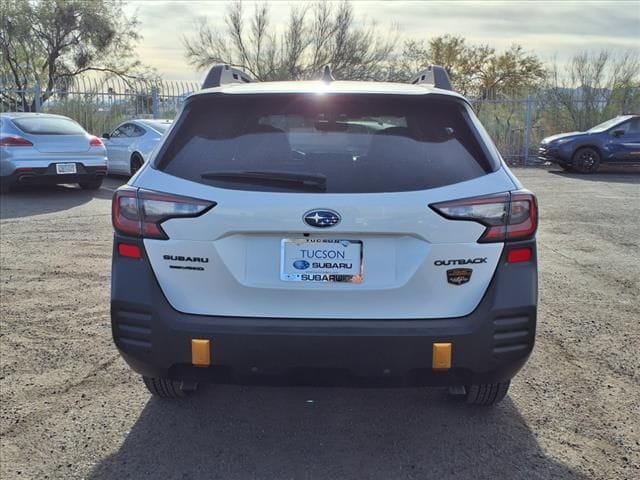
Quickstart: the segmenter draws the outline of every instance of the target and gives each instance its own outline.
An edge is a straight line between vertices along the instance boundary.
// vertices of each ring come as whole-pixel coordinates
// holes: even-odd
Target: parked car
[[[534,345],[537,303],[536,198],[511,174],[465,97],[451,91],[445,70],[435,66],[418,75],[412,84],[334,81],[329,74],[321,81],[250,83],[245,73],[227,66],[216,66],[209,74],[203,90],[189,97],[176,123],[140,172],[114,194],[112,216],[115,232],[112,265],[111,317],[114,340],[124,358],[156,396],[176,398],[194,390],[199,382],[281,382],[404,385],[445,385],[472,404],[491,405],[503,399],[515,374],[525,363]]]
[[[65,116],[40,113],[17,112],[0,113],[0,186],[5,190],[20,184],[60,184],[77,183],[84,189],[99,189],[107,170],[106,149],[101,139],[88,133],[75,121]]]
[[[148,158],[162,136],[172,124],[172,120],[164,119],[151,120],[140,119],[123,122],[110,133],[102,134],[108,153],[108,169],[110,174],[133,175],[143,164]]]
[[[584,132],[574,132],[560,134],[548,137],[542,140],[539,150],[539,160],[556,163],[565,170],[583,173],[593,173],[602,165],[621,165],[640,164],[640,115],[624,115],[616,117],[598,125]]]

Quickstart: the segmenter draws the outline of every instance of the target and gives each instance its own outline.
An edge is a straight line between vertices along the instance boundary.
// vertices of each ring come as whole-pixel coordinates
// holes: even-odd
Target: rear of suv
[[[207,78],[215,85],[191,96],[152,159],[113,199],[114,239],[111,312],[113,337],[126,362],[141,375],[152,394],[177,398],[196,388],[198,382],[379,385],[440,385],[476,404],[493,405],[505,396],[511,379],[525,363],[534,345],[537,299],[536,200],[509,171],[465,98],[451,91],[445,72],[432,66],[409,84],[334,81],[330,76],[320,81],[258,83],[229,66],[216,66]]]

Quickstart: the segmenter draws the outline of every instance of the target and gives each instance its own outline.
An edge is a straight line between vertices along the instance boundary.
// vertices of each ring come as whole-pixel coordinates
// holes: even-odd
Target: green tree
[[[322,2],[291,8],[282,32],[278,34],[272,29],[270,12],[267,4],[257,5],[251,15],[247,16],[240,0],[227,6],[224,26],[217,28],[210,25],[205,18],[197,22],[195,35],[182,38],[187,61],[199,69],[205,69],[214,64],[223,63],[239,66],[258,80],[306,79],[317,76],[324,65],[330,64],[336,77],[342,79],[382,79],[387,75],[388,59],[396,44],[396,35],[392,32],[380,32],[372,22],[356,21],[351,4],[347,0],[337,4]]]
[[[491,99],[502,94],[522,94],[536,87],[540,86],[546,74],[543,64],[537,56],[526,52],[522,46],[515,44],[505,51],[499,52],[487,45],[469,45],[464,37],[447,35],[432,38],[428,42],[413,40],[406,41],[403,50],[398,59],[394,72],[396,79],[406,80],[429,64],[441,65],[447,70],[456,90],[471,97],[482,99]]]
[[[96,71],[127,78],[141,77],[150,74],[150,70],[144,67],[135,56],[133,47],[140,37],[137,31],[138,22],[135,17],[127,17],[124,12],[122,0],[4,0],[0,32],[0,46],[2,53],[0,76],[3,86],[1,102],[3,108],[34,109],[37,100],[29,87],[37,83],[43,87],[38,102],[45,102],[58,89],[65,90],[72,82],[73,78],[86,72]]]

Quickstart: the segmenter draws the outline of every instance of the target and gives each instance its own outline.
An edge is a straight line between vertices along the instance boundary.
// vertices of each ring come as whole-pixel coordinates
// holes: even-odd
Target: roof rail
[[[202,85],[202,89],[218,87],[225,84],[236,83],[250,83],[254,81],[250,76],[243,71],[228,64],[222,64],[211,67]]]
[[[429,65],[426,69],[417,74],[411,81],[412,84],[426,84],[437,88],[449,90],[453,90],[452,84],[445,68],[437,65]]]

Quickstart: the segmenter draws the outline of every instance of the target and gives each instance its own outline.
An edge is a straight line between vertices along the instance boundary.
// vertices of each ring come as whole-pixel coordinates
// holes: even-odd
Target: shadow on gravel
[[[640,169],[634,169],[630,167],[621,167],[619,168],[609,167],[605,170],[602,170],[592,174],[583,174],[561,171],[563,170],[549,170],[549,173],[562,177],[580,180],[596,182],[617,183],[640,184]]]
[[[586,478],[552,459],[546,457],[512,402],[508,398],[495,409],[481,409],[447,402],[441,389],[358,390],[354,389],[274,388],[221,386],[209,388],[183,402],[162,401],[154,398],[150,399],[118,452],[97,465],[90,476],[93,480],[159,478],[281,479],[288,478],[330,479],[363,478],[371,479],[436,478],[496,478],[513,479]]]
[[[80,189],[78,185],[26,186],[22,186],[8,193],[3,193],[0,197],[0,220],[10,219],[57,212],[67,210],[79,206],[96,198],[110,200],[114,190],[124,183],[127,179],[107,178],[100,189],[92,191]]]

